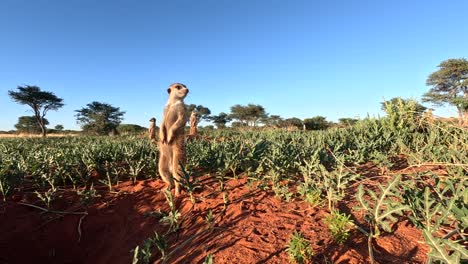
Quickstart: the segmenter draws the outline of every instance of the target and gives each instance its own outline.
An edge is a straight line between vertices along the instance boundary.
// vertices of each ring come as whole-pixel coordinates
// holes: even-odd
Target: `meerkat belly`
[[[184,111],[184,109],[180,109],[181,106],[179,104],[178,106],[170,107],[168,110],[166,117],[167,117],[165,121],[168,128],[171,128],[176,129],[177,132],[183,132],[185,127],[185,125],[182,125],[178,127],[173,127],[174,124],[180,119],[184,119],[185,117],[179,113]]]

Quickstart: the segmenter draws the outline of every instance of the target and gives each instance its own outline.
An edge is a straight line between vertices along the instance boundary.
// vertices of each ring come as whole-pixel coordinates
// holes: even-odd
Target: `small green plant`
[[[93,183],[89,189],[78,190],[77,193],[79,196],[81,204],[85,205],[89,205],[93,202],[95,198],[100,197],[100,195],[99,195],[94,187]]]
[[[342,244],[349,238],[351,230],[353,226],[353,222],[354,221],[350,220],[350,215],[346,215],[345,213],[341,214],[340,213],[339,211],[335,210],[336,211],[332,211],[329,215],[325,217],[324,222],[324,223],[328,225],[328,228],[334,238],[334,239],[338,244]]]
[[[287,202],[289,202],[291,199],[293,195],[293,193],[289,191],[289,189],[287,185],[280,186],[280,184],[279,183],[275,183],[273,186],[273,190],[275,193],[276,197],[277,197],[286,201]]]
[[[210,229],[213,227],[214,222],[214,218],[213,213],[211,209],[209,209],[207,214],[205,218],[205,221],[208,225]]]
[[[146,166],[145,160],[142,159],[138,160],[134,160],[129,159],[125,160],[127,161],[129,168],[129,174],[134,184],[135,184],[138,177]]]
[[[182,173],[180,179],[180,183],[185,189],[188,194],[189,194],[192,204],[195,204],[196,201],[194,195],[194,191],[200,188],[201,188],[201,186],[198,182],[198,180],[196,176],[195,178],[195,174],[188,171],[186,165],[185,167],[182,163],[178,163],[181,168]],[[193,177],[190,176],[193,175]]]
[[[156,232],[155,231],[155,236],[153,237],[152,242],[157,248],[161,254],[161,259],[164,260],[166,256],[166,254],[165,253],[168,246],[167,241],[164,235],[160,235]]]
[[[296,231],[295,231],[292,237],[287,246],[286,251],[288,254],[291,262],[296,263],[302,264],[303,263],[308,263],[311,259],[314,253],[313,252],[310,243],[304,238],[302,234]]]
[[[321,205],[323,201],[322,200],[322,196],[321,198],[322,193],[320,190],[309,186],[307,184],[303,183],[304,184],[299,185],[297,189],[298,189],[298,193],[303,197],[304,201],[305,201],[313,207]]]
[[[214,264],[213,255],[214,254],[210,253],[205,257],[205,259],[203,263],[204,264]]]
[[[331,212],[335,209],[337,203],[342,200],[345,196],[345,192],[349,184],[357,178],[360,175],[349,172],[344,165],[344,162],[340,160],[340,164],[337,169],[329,172],[323,165],[319,165],[323,179],[323,188],[327,198],[328,202],[328,207]]]
[[[256,181],[256,179],[250,178],[248,178],[246,184],[249,190],[253,190],[254,189],[254,185]]]
[[[164,193],[167,202],[170,208],[170,212],[168,214],[161,218],[160,222],[164,223],[169,225],[169,229],[168,232],[174,232],[178,230],[180,224],[179,220],[181,216],[181,214],[176,208],[175,210],[175,206],[172,193],[169,191],[167,189]]]
[[[141,247],[137,245],[133,251],[134,255],[133,254],[133,259],[132,263],[135,264],[149,264],[152,253],[151,252],[151,241],[148,239],[144,241]]]
[[[50,208],[51,203],[54,199],[56,196],[57,189],[51,188],[50,189],[43,193],[41,193],[37,191],[35,191],[35,193],[40,200],[48,207],[46,208]]]
[[[358,186],[357,199],[361,205],[357,208],[364,211],[365,215],[365,219],[368,223],[370,227],[370,231],[365,233],[368,238],[368,249],[371,261],[371,263],[375,263],[373,255],[373,248],[372,243],[374,238],[379,237],[382,229],[387,232],[391,232],[391,225],[398,221],[395,215],[401,215],[410,208],[401,202],[403,198],[398,187],[401,179],[401,175],[398,175],[384,187],[379,182],[378,186],[380,191],[378,195],[370,189],[365,190],[362,184]],[[367,194],[370,198],[366,200],[365,195]]]
[[[132,250],[134,254],[132,264],[149,264],[151,259],[152,253],[156,247],[161,254],[161,260],[164,260],[166,256],[165,252],[167,248],[167,241],[165,237],[160,235],[156,232],[155,232],[153,237],[148,238],[144,240],[141,246],[137,246]]]
[[[257,188],[263,191],[266,191],[270,189],[270,186],[269,186],[267,181],[265,179],[261,179],[259,182],[259,185],[258,183]]]

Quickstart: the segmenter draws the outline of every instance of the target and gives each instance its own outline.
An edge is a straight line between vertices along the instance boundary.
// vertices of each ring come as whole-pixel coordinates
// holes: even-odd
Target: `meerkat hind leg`
[[[164,146],[163,145],[160,149],[161,152],[158,169],[162,179],[167,185],[166,189],[170,191],[174,185],[174,182],[172,178],[171,172],[172,168],[171,164],[172,153],[168,153],[166,152],[171,152],[168,147]],[[166,155],[166,153],[171,154],[171,155]]]
[[[175,196],[178,196],[180,193],[180,180],[183,172],[181,166],[181,165],[185,166],[185,153],[184,149],[177,146],[175,150],[174,148],[173,155],[173,160],[172,175],[174,176],[175,180],[174,179],[175,187]]]

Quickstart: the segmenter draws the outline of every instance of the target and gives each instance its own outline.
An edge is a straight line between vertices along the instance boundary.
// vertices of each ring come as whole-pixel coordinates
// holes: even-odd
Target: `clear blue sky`
[[[268,113],[288,117],[306,118],[321,115],[332,121],[342,117],[361,117],[380,114],[380,101],[398,96],[418,99],[430,88],[425,85],[426,78],[444,59],[468,57],[468,23],[466,19],[468,1],[396,0],[389,1],[339,0],[203,0],[143,1],[121,0],[0,0],[0,113],[0,130],[12,130],[20,115],[32,115],[27,106],[19,105],[11,101],[6,92],[20,85],[36,85],[63,98],[66,105],[58,111],[47,114],[51,127],[61,123],[68,129],[78,129],[74,111],[93,101],[107,102],[126,111],[123,123],[131,123],[147,126],[150,117],[155,116],[160,121],[163,107],[167,98],[166,89],[171,82],[183,82],[191,91],[185,103],[201,104],[210,108],[212,113],[229,112],[231,105],[252,103],[264,105]],[[435,112],[441,115],[455,115],[455,110],[447,107]]]

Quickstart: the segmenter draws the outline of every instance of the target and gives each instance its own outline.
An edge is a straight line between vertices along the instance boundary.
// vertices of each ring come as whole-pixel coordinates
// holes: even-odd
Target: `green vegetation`
[[[156,232],[154,232],[154,236],[144,240],[141,245],[137,246],[132,250],[134,254],[132,264],[147,264],[151,263],[151,259],[152,253],[156,248],[160,252],[161,256],[161,260],[164,260],[166,256],[166,250],[168,246],[166,239],[164,235],[160,235]]]
[[[464,128],[441,122],[430,124],[421,117],[418,122],[414,122],[415,117],[401,112],[408,110],[407,105],[396,103],[395,113],[380,119],[367,118],[345,128],[333,128],[323,131],[246,130],[240,131],[229,129],[203,132],[211,139],[190,141],[187,146],[187,161],[181,183],[191,192],[200,187],[194,173],[210,173],[222,183],[230,177],[248,177],[251,186],[263,189],[273,189],[280,198],[286,200],[301,197],[313,206],[323,206],[326,200],[331,213],[346,195],[351,185],[358,186],[357,198],[368,222],[358,229],[369,237],[369,251],[373,248],[373,239],[383,232],[392,232],[394,224],[399,221],[398,215],[406,214],[423,233],[434,260],[460,260],[466,258],[466,251],[462,246],[466,239],[463,233],[467,225],[467,204],[468,134]],[[118,182],[130,179],[137,180],[157,177],[157,164],[158,150],[145,138],[131,136],[110,138],[81,136],[57,138],[6,138],[0,140],[0,191],[5,200],[25,183],[35,188],[38,197],[46,207],[52,206],[59,186],[73,186],[78,191],[94,176],[111,189]],[[371,162],[387,167],[392,165],[391,158],[405,154],[409,166],[442,165],[447,169],[447,175],[413,173],[404,177],[395,176],[378,185],[376,190],[367,189],[361,182],[362,178],[356,171],[362,163]],[[178,230],[179,212],[172,206],[169,212],[164,214],[164,221],[172,231]],[[93,199],[92,188],[88,194],[81,191],[84,203]],[[299,181],[297,193],[290,183]],[[450,236],[440,230],[447,230],[455,232]],[[168,193],[168,204],[173,203]],[[336,234],[347,234],[344,230]],[[227,198],[226,189],[222,190]]]
[[[329,230],[331,233],[334,239],[338,244],[342,244],[348,239],[350,235],[350,231],[352,230],[353,226],[353,222],[354,221],[350,220],[350,215],[342,214],[339,211],[335,210],[324,219],[324,223],[328,225]]]
[[[303,237],[301,233],[300,233],[296,231],[295,232],[292,236],[286,248],[287,253],[288,252],[290,260],[293,263],[298,263],[300,264],[305,263],[309,263],[311,259],[314,254],[311,247],[310,243]]]

